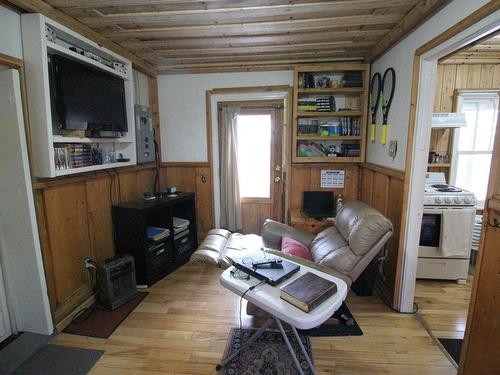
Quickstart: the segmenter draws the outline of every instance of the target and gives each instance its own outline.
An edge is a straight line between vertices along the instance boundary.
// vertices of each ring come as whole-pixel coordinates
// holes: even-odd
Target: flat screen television
[[[128,131],[126,112],[125,92],[123,79],[82,63],[57,55],[49,55],[50,85],[53,125],[54,129],[79,130],[85,130],[88,136],[103,136],[118,137],[122,133]]]

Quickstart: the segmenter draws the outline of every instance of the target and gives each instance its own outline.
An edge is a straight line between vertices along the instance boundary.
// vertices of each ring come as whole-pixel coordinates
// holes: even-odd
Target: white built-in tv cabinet
[[[130,61],[56,22],[40,14],[22,14],[22,30],[23,50],[30,124],[30,134],[32,150],[32,174],[36,177],[48,178],[132,165],[136,165],[136,154],[132,65]],[[82,138],[78,136],[66,136],[53,133],[49,84],[48,54],[58,54],[101,70],[124,80],[128,132],[119,138]],[[99,147],[114,151],[117,157],[120,153],[131,161],[123,162],[117,162],[78,168],[56,169],[54,158],[54,146],[61,143],[86,143],[99,144]],[[121,72],[85,56],[69,50],[71,45],[93,53],[103,58],[124,64],[126,69],[125,73]],[[46,37],[46,24],[56,33],[57,38],[55,43],[50,41]]]

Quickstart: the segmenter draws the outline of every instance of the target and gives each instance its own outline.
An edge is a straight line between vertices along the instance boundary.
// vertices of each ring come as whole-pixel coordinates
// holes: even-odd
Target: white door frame
[[[7,69],[0,67],[2,82],[6,82],[7,93],[2,93],[2,99],[9,103],[7,114],[2,114],[2,138],[0,138],[0,157],[3,161],[0,165],[0,198],[0,259],[2,266],[11,324],[15,324],[13,332],[17,330],[47,335],[53,334],[53,326],[49,303],[40,244],[30,172],[26,137],[22,107],[21,88],[19,73],[16,69]]]
[[[438,60],[471,43],[495,31],[500,29],[499,12],[495,12],[463,31],[450,38],[445,42],[420,56],[420,74],[419,74],[413,149],[412,154],[408,201],[409,202],[407,219],[405,224],[407,229],[404,244],[405,253],[403,261],[402,284],[400,298],[400,312],[413,312],[420,231],[423,209],[423,199],[431,130],[431,119],[434,103]]]
[[[3,276],[2,267],[0,263],[0,323],[3,327],[3,331],[0,331],[0,343],[10,336],[13,333],[17,333],[17,328],[15,324],[15,320],[11,319],[10,316],[9,304],[7,300],[5,285],[5,281]]]
[[[267,91],[265,92],[241,93],[215,94],[211,95],[210,107],[211,123],[212,127],[211,131],[212,139],[212,167],[213,189],[213,199],[214,211],[215,227],[220,228],[220,183],[219,160],[219,152],[218,133],[217,129],[218,119],[217,107],[219,102],[240,101],[271,100],[287,100],[289,104],[288,91]],[[283,116],[283,120],[286,124],[288,118],[287,113]]]

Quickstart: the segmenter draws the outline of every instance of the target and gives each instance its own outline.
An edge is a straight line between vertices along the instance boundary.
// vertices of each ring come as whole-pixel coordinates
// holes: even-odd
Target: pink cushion
[[[281,249],[283,253],[292,255],[300,257],[308,260],[312,260],[309,249],[306,246],[292,238],[285,236],[282,239]]]

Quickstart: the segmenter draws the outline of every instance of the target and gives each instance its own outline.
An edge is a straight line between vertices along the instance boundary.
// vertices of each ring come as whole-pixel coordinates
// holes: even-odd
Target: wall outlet
[[[89,258],[85,258],[83,262],[86,269],[91,268],[95,268],[95,267],[91,259]]]
[[[397,151],[397,140],[394,140],[390,141],[388,152],[388,155],[394,159],[396,157]]]

